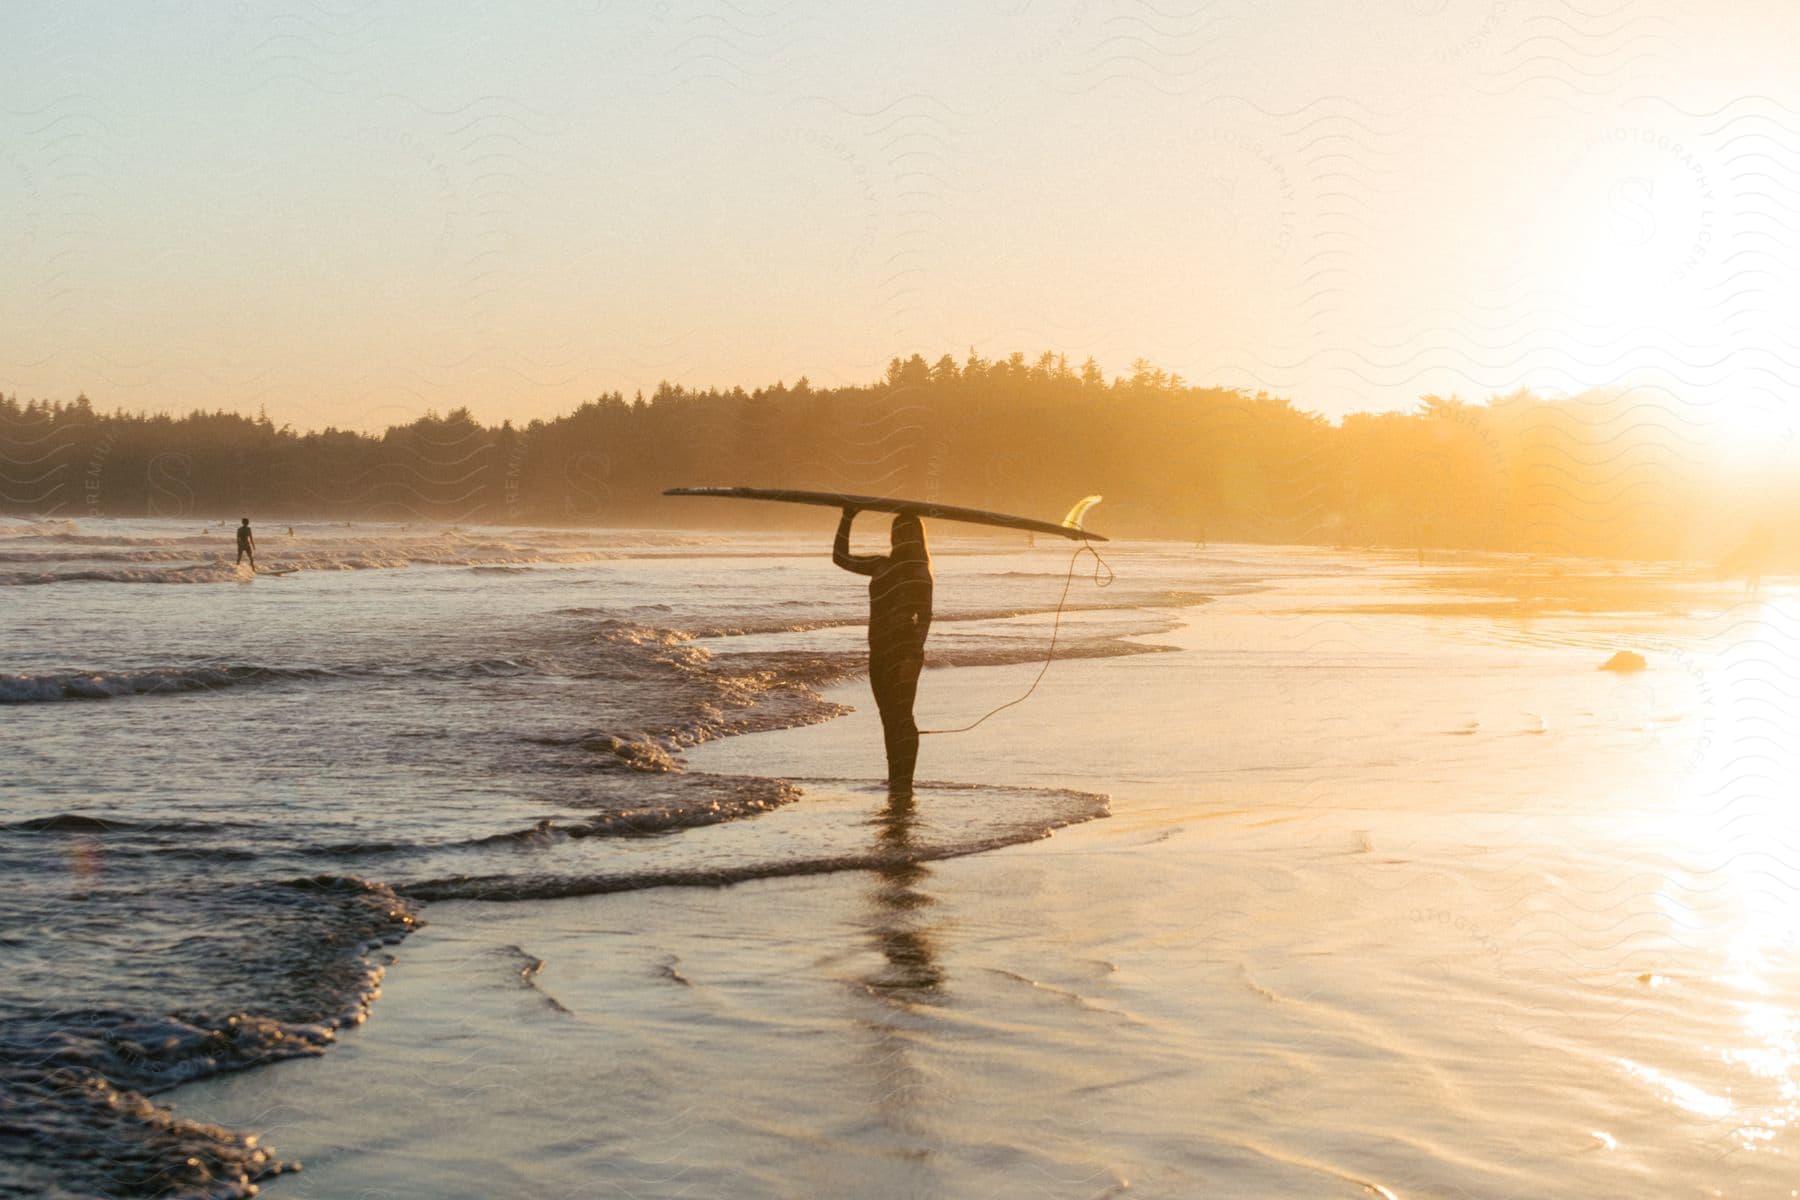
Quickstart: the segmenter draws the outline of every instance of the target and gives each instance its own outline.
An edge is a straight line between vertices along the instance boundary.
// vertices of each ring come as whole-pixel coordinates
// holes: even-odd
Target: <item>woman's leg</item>
[[[904,646],[871,650],[870,679],[883,726],[890,790],[897,793],[911,792],[920,736],[912,713],[918,679],[923,663],[923,646]]]

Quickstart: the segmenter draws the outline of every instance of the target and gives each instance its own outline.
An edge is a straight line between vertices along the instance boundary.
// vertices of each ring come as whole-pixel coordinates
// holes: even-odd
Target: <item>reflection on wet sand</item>
[[[930,877],[930,869],[915,859],[914,828],[916,817],[915,800],[911,792],[895,793],[876,820],[878,853],[884,862],[873,871],[873,882],[868,894],[872,909],[871,938],[886,962],[864,981],[872,992],[900,1005],[936,1002],[944,975],[934,956],[931,926],[926,918],[934,901],[917,886]]]
[[[894,1194],[929,1194],[943,1186],[932,1153],[944,1145],[944,1133],[932,1123],[934,1085],[931,1070],[918,1058],[935,1036],[934,1008],[945,1001],[945,974],[938,960],[937,931],[930,916],[936,901],[921,889],[931,869],[914,860],[916,809],[911,793],[890,793],[887,804],[874,820],[876,852],[882,863],[871,871],[866,891],[868,943],[880,958],[859,980],[856,1024],[869,1035],[863,1051],[867,1112],[862,1133],[876,1146],[892,1173],[880,1186]]]

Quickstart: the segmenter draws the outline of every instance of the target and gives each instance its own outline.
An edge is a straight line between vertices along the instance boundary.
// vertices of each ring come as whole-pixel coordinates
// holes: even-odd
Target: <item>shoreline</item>
[[[545,899],[503,900],[448,899],[421,902],[421,927],[372,960],[385,966],[382,983],[365,1021],[341,1029],[328,1052],[193,1081],[153,1098],[181,1118],[250,1132],[281,1161],[301,1167],[262,1179],[259,1194],[275,1197],[361,1193],[373,1188],[383,1195],[442,1195],[443,1180],[412,1179],[404,1151],[388,1163],[383,1150],[437,1141],[426,1127],[388,1131],[366,1146],[356,1146],[367,1116],[358,1111],[372,1072],[400,1071],[444,1100],[456,1098],[462,1067],[485,1055],[445,1055],[441,1047],[479,1036],[503,1063],[481,1068],[514,1072],[545,1063],[536,1045],[540,1032],[514,1025],[533,1011],[567,1017],[573,1010],[558,995],[559,956],[543,956],[527,932],[507,941],[490,926],[512,933],[536,925],[567,928],[597,917],[594,907],[618,903],[639,911],[689,907],[717,913],[733,904],[731,897],[791,891],[802,897],[815,892],[840,911],[852,903],[860,881],[879,872],[867,864],[710,883],[678,883]],[[751,819],[764,822],[808,805],[878,804],[882,742],[866,679],[860,675],[821,690],[822,698],[853,710],[820,723],[728,736],[683,751],[689,770],[708,773],[750,773],[796,781],[805,793],[798,802]],[[1036,664],[945,666],[928,669],[921,690],[921,724],[928,723],[926,703],[931,678],[986,677],[971,690],[999,704],[1027,684]],[[1103,812],[1039,838],[919,860],[919,869],[931,872],[1009,852],[1029,854],[1111,822]],[[790,761],[863,763],[872,773],[865,776],[783,772],[780,765]],[[639,982],[692,986],[673,960],[639,973]],[[943,784],[926,777],[918,785],[921,796],[944,790],[992,797],[994,789],[978,783]],[[1059,658],[1050,673],[1139,657]],[[1160,611],[1178,623],[1203,606],[1198,603]],[[507,1186],[495,1182],[464,1193],[471,1196],[497,1194]],[[1032,791],[1064,785],[1027,781],[1014,785]],[[478,1035],[459,1032],[486,1018]]]
[[[302,1172],[268,1181],[269,1195],[725,1194],[1290,1196],[1604,1194],[1784,1185],[1780,1153],[1722,1156],[1741,1127],[1784,1145],[1794,1114],[1780,1075],[1723,1074],[1709,1045],[1762,1061],[1782,1050],[1746,1041],[1728,981],[1761,875],[1716,866],[1730,831],[1704,836],[1690,819],[1713,697],[1675,661],[1626,678],[1596,669],[1595,628],[1577,614],[1521,640],[1505,620],[1338,611],[1346,594],[1379,601],[1414,589],[1397,575],[1349,578],[1314,560],[1266,590],[1172,611],[1171,653],[1059,661],[1028,704],[965,735],[929,739],[921,758],[922,822],[946,821],[1023,783],[1108,793],[1112,815],[999,851],[828,874],[547,901],[434,903],[400,953],[368,1022],[327,1055],[191,1085],[162,1097],[182,1116],[251,1129]],[[857,711],[818,725],[731,737],[688,752],[691,769],[808,779],[802,800],[747,823],[775,837],[821,813],[874,840],[892,826],[873,782],[883,768],[876,716],[861,679],[824,691]],[[940,668],[921,680],[920,724],[950,727],[1022,692],[1036,666]],[[1757,987],[1800,985],[1800,975],[1768,957]],[[929,795],[934,779],[958,780],[952,800]],[[1518,1105],[1521,1077],[1538,1102]]]

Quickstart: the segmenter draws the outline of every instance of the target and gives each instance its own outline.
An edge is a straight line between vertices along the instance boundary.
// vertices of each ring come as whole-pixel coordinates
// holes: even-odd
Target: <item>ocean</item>
[[[1099,547],[1105,561],[1017,538],[943,537],[921,725],[956,730],[1029,693],[968,733],[926,738],[915,805],[886,805],[861,666],[865,581],[830,566],[828,537],[316,524],[258,530],[262,563],[297,573],[257,578],[230,563],[230,526],[88,520],[0,524],[0,744],[7,764],[0,832],[0,1195],[636,1194],[1462,1196],[1790,1193],[1800,1122],[1800,848],[1792,813],[1800,628],[1791,581],[1753,595],[1692,568],[1144,542]],[[1600,669],[1620,649],[1644,654],[1644,671]]]
[[[684,770],[681,752],[711,738],[822,721],[843,710],[817,690],[860,671],[865,583],[829,564],[829,538],[299,524],[258,530],[266,576],[233,562],[231,525],[99,520],[0,522],[0,690],[6,770],[0,838],[0,919],[8,968],[0,978],[0,1081],[8,1100],[0,1194],[233,1195],[280,1160],[242,1133],[187,1123],[149,1099],[177,1083],[327,1049],[339,1028],[366,1015],[387,951],[417,925],[430,899],[547,897],[840,869],[868,855],[834,830],[801,844],[690,845],[685,832],[766,813],[801,794],[785,779]],[[1014,539],[947,543],[958,582],[940,598],[934,664],[1036,662],[1048,652],[1041,630],[1022,636],[1009,616],[1054,607],[1069,579],[1067,552]],[[1142,652],[1127,636],[1157,627],[1141,606],[1192,585],[1152,556],[1113,588],[1074,591],[1058,654],[1077,656]],[[1027,839],[1104,812],[1101,798],[1041,790],[1001,821],[972,819],[915,852],[936,857]]]

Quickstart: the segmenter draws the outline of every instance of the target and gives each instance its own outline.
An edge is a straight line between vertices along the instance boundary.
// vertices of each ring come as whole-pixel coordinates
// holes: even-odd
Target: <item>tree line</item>
[[[1766,544],[1791,548],[1782,515],[1800,510],[1794,483],[1760,486],[1734,474],[1724,456],[1651,397],[1622,389],[1560,399],[1519,392],[1478,403],[1427,395],[1410,411],[1354,414],[1334,422],[1267,393],[1191,384],[1142,360],[1108,380],[1093,359],[1075,367],[1059,354],[987,360],[971,352],[965,359],[896,358],[875,383],[817,389],[805,378],[768,387],[696,390],[664,382],[649,397],[609,392],[557,418],[485,426],[460,407],[371,434],[337,429],[304,432],[223,410],[178,416],[99,411],[85,395],[68,404],[0,398],[0,510],[13,515],[363,520],[652,526],[812,528],[818,514],[779,506],[729,506],[663,498],[667,486],[775,486],[897,495],[1056,518],[1089,492],[1107,497],[1088,523],[1112,537],[1474,549],[1637,558],[1721,558],[1759,530]]]

